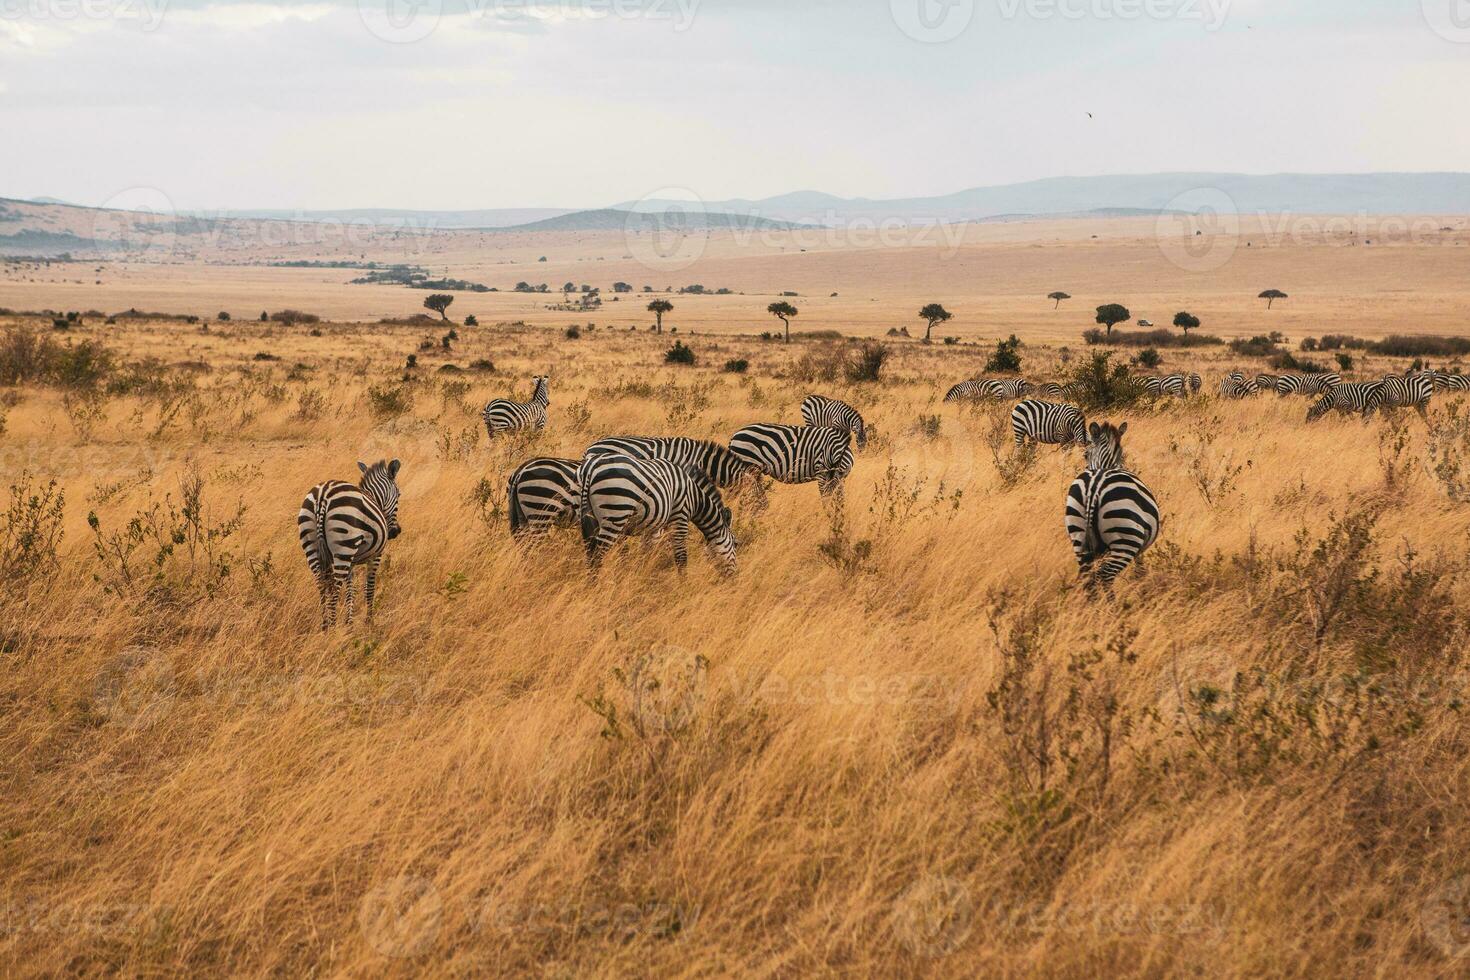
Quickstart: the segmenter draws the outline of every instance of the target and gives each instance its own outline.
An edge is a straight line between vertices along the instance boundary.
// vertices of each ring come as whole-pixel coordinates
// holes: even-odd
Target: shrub
[[[228,312],[222,311],[217,314],[217,320],[220,322],[228,322],[231,320],[231,316]]]
[[[1114,331],[1110,337],[1102,329],[1092,328],[1083,332],[1083,339],[1089,345],[1107,344],[1130,347],[1185,348],[1222,345],[1226,342],[1216,335],[1175,333],[1166,329],[1139,331]]]
[[[846,369],[846,351],[839,345],[833,344],[824,346],[803,354],[792,367],[792,375],[798,380],[805,382],[834,382]]]
[[[1319,340],[1319,348],[1324,351],[1343,349],[1358,350],[1367,349],[1370,345],[1369,341],[1350,335],[1325,335]],[[1302,349],[1307,350],[1305,341]]]
[[[1284,350],[1267,360],[1271,367],[1281,371],[1296,371],[1309,374],[1325,373],[1329,370],[1325,365],[1303,358],[1297,358],[1288,351]]]
[[[1076,400],[1085,409],[1113,409],[1133,406],[1143,398],[1143,390],[1134,382],[1127,366],[1122,364],[1112,365],[1110,353],[1095,353],[1077,366],[1072,378],[1080,387]]]
[[[111,351],[96,341],[85,341],[78,344],[60,348],[53,360],[50,374],[57,385],[73,388],[91,388],[96,386],[114,370],[116,360]]]
[[[959,338],[952,336],[947,336],[942,339],[946,346],[950,346],[957,345]]]
[[[666,363],[688,365],[696,364],[696,357],[693,351],[680,341],[675,341],[674,345],[665,352],[664,359]]]
[[[852,360],[847,363],[845,370],[847,380],[852,383],[877,381],[889,353],[888,347],[880,342],[870,340],[862,343]]]
[[[1271,357],[1284,353],[1281,343],[1285,340],[1279,332],[1273,332],[1268,335],[1258,335],[1248,339],[1238,339],[1230,342],[1230,350],[1237,355],[1251,357]]]
[[[266,352],[258,352],[253,356],[253,360],[261,362],[276,361],[280,360],[279,356]]]
[[[1008,339],[998,342],[994,354],[986,361],[985,372],[993,372],[1016,373],[1020,371],[1022,366],[1019,354],[1021,343],[1013,333]]]
[[[727,360],[722,368],[725,373],[731,373],[744,374],[748,369],[749,364],[745,358]]]
[[[493,362],[489,359],[481,358],[473,361],[469,364],[469,369],[473,371],[484,372],[493,372],[495,369]]]
[[[1462,356],[1470,353],[1470,337],[1422,336],[1413,336],[1391,335],[1383,340],[1370,345],[1372,352],[1391,356],[1406,357],[1437,357]]]
[[[1143,367],[1149,369],[1157,368],[1161,364],[1163,359],[1156,349],[1149,347],[1139,352],[1135,359],[1138,364]]]
[[[380,421],[397,417],[407,413],[412,407],[413,401],[412,393],[407,385],[373,385],[368,387],[366,394],[371,414]]]
[[[53,479],[46,487],[33,486],[29,471],[22,471],[17,484],[11,486],[11,503],[0,519],[0,576],[7,578],[51,570],[57,566],[57,551],[63,535],[64,493]]]
[[[566,339],[573,340],[581,339],[581,332],[577,324],[566,327],[565,334]]]
[[[476,315],[471,314],[465,317],[464,324],[468,327],[475,327],[479,325]]]
[[[1344,352],[1338,352],[1335,356],[1339,371],[1352,371],[1354,367],[1354,359],[1352,355]]]

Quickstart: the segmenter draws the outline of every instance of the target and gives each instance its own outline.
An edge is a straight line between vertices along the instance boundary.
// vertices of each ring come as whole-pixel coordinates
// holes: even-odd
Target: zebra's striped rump
[[[714,484],[698,468],[661,459],[637,459],[617,453],[586,457],[580,474],[583,480],[581,527],[590,562],[595,569],[608,548],[622,537],[669,529],[673,540],[675,562],[681,573],[687,565],[687,536],[690,523],[700,530],[716,563],[728,574],[736,569],[736,543],[731,528],[731,516]]]
[[[867,442],[867,430],[862,416],[851,406],[842,401],[813,394],[803,399],[800,410],[804,422],[809,426],[823,426],[849,432],[854,438],[858,450],[865,450]]]
[[[692,466],[701,471],[721,490],[757,482],[760,469],[717,442],[681,437],[649,437],[619,436],[602,439],[588,447],[584,453],[584,462],[591,457],[609,454],[619,454],[635,458],[655,458]]]
[[[510,527],[513,536],[519,538],[529,534],[542,533],[553,527],[570,527],[575,525],[578,511],[579,488],[578,477],[579,460],[540,457],[523,462],[508,479],[507,492]]]
[[[1028,399],[1020,402],[1011,411],[1011,422],[1015,443],[1018,447],[1028,441],[1058,445],[1085,444],[1088,438],[1083,413],[1075,406],[1048,402],[1036,399]]]
[[[1246,378],[1243,372],[1235,371],[1228,374],[1220,381],[1220,393],[1224,398],[1237,399],[1244,398],[1255,392],[1257,389],[1254,383]]]
[[[1161,521],[1157,504],[1149,490],[1138,477],[1123,468],[1121,438],[1127,429],[1127,423],[1117,426],[1093,423],[1089,428],[1086,470],[1075,479],[1068,491],[1065,513],[1065,527],[1082,575],[1087,578],[1089,587],[1098,582],[1110,593],[1113,580],[1142,554],[1156,540]]]
[[[351,577],[355,565],[367,565],[365,592],[368,615],[371,619],[375,599],[376,577],[386,543],[402,533],[397,518],[399,491],[395,480],[401,463],[397,459],[369,464],[358,462],[363,477],[358,487],[341,481],[328,481],[310,489],[298,514],[298,536],[311,573],[318,583],[322,610],[322,629],[327,629],[335,622],[337,598],[345,587],[346,621],[351,622],[353,597]]]
[[[1403,376],[1389,376],[1382,379],[1380,383],[1384,386],[1384,399],[1383,404],[1385,408],[1414,407],[1421,415],[1426,413],[1428,404],[1435,391],[1435,381],[1427,374],[1411,374]]]
[[[1276,381],[1276,390],[1279,395],[1299,394],[1304,395],[1319,395],[1330,391],[1342,384],[1340,375],[1333,373],[1319,373],[1317,374],[1290,374],[1279,376]]]
[[[756,468],[763,474],[781,483],[798,484],[816,481],[822,496],[836,490],[851,472],[854,460],[847,431],[817,426],[798,426],[775,424],[754,424],[741,429],[732,436],[729,446],[732,453]]]
[[[547,423],[547,408],[549,404],[549,378],[542,376],[534,379],[535,385],[531,401],[523,403],[500,399],[489,402],[482,411],[482,418],[486,426],[488,435],[493,438],[498,432],[525,430],[543,431]]]

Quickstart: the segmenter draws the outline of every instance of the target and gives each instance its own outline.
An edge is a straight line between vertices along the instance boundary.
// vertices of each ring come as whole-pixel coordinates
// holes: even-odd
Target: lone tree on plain
[[[935,324],[946,322],[952,319],[953,315],[940,304],[931,302],[919,311],[919,317],[927,322],[925,341],[929,341]]]
[[[1053,299],[1055,302],[1054,309],[1058,308],[1061,301],[1073,298],[1068,293],[1061,291],[1056,291],[1049,294],[1047,298]]]
[[[1259,294],[1258,298],[1265,299],[1268,301],[1268,310],[1271,309],[1272,305],[1276,299],[1283,299],[1288,298],[1288,294],[1278,289],[1266,289]]]
[[[1119,304],[1114,303],[1100,306],[1096,309],[1096,322],[1105,326],[1109,337],[1115,325],[1126,322],[1132,319],[1131,312],[1125,307]]]
[[[1201,322],[1199,318],[1182,310],[1174,316],[1173,325],[1184,331],[1186,337],[1189,330],[1198,328]]]
[[[673,310],[673,304],[667,300],[661,299],[657,299],[649,303],[647,310],[655,314],[656,320],[656,333],[662,334],[662,316]]]
[[[782,321],[785,329],[785,342],[789,344],[790,338],[789,319],[798,315],[798,309],[788,302],[783,300],[769,304],[767,311]]]
[[[423,302],[424,307],[439,314],[442,320],[448,321],[446,311],[454,301],[454,297],[449,294],[436,294],[429,295]]]

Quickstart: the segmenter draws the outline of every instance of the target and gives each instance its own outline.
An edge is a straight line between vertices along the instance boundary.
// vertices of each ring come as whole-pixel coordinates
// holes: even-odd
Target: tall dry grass
[[[666,369],[655,337],[482,328],[402,381],[414,330],[329,324],[321,335],[243,322],[202,335],[175,323],[85,330],[130,362],[159,357],[158,382],[100,395],[29,384],[5,392],[4,472],[66,495],[60,556],[11,569],[0,601],[1,959],[18,973],[785,975],[1460,974],[1469,960],[1465,733],[1466,511],[1428,468],[1425,422],[1332,420],[1305,427],[1305,401],[1196,402],[1129,414],[1128,460],[1159,497],[1166,520],[1146,576],[1125,575],[1115,604],[1084,597],[1062,528],[1062,498],[1081,455],[1045,449],[1029,464],[1012,458],[1000,410],[940,405],[943,390],[980,367],[984,349],[898,346],[878,384],[821,386],[859,406],[876,431],[836,513],[810,487],[778,487],[765,514],[737,508],[741,572],[727,583],[697,553],[680,579],[664,544],[629,544],[590,582],[575,534],[518,549],[505,529],[504,476],[528,453],[572,455],[603,434],[675,432],[719,439],[752,420],[793,420],[809,385],[788,376],[800,352],[759,341],[692,339],[701,367]],[[308,486],[388,455],[403,458],[402,536],[388,549],[376,623],[319,634],[315,592],[294,539],[295,510]],[[551,429],[539,437],[487,444],[475,413],[489,396],[524,395],[538,373],[552,375]],[[1028,348],[1030,374],[1055,374],[1061,352]],[[1233,362],[1217,353],[1186,362],[1213,380]],[[1466,446],[1439,429],[1435,451],[1457,464]],[[487,356],[496,374],[437,372]],[[747,357],[749,376],[719,375],[716,364]]]

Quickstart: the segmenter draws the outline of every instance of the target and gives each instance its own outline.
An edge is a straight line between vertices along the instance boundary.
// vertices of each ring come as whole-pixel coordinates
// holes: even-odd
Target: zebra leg
[[[318,575],[317,580],[321,621],[321,629],[324,633],[329,630],[335,619],[336,596],[330,576]]]
[[[347,562],[344,566],[334,565],[334,579],[337,587],[342,591],[344,607],[344,621],[348,626],[352,623],[354,611],[353,566]]]
[[[1110,599],[1113,595],[1112,583],[1133,561],[1135,556],[1125,552],[1110,552],[1101,564],[1097,576],[1099,582]]]
[[[365,572],[365,595],[366,619],[368,623],[372,624],[375,605],[376,582],[382,559],[381,555],[371,560]]]
[[[689,527],[688,519],[676,519],[672,524],[671,536],[673,541],[674,559],[678,571],[682,575],[686,572],[687,564],[687,542]]]

